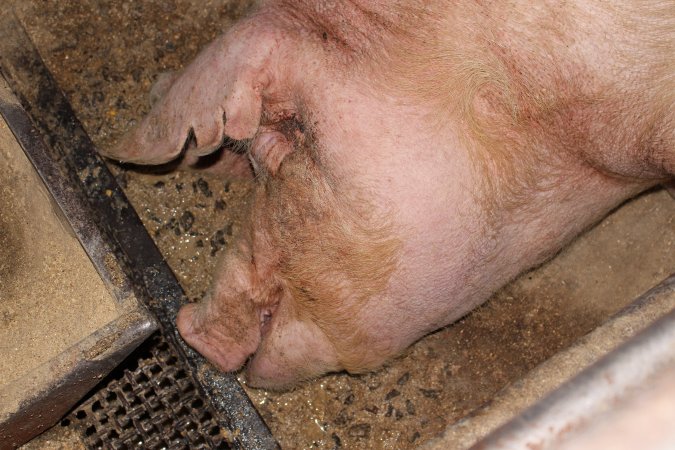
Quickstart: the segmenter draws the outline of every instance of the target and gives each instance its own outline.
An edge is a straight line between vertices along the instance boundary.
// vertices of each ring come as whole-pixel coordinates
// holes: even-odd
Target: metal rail
[[[675,309],[637,335],[564,384],[558,389],[514,419],[496,430],[470,449],[475,450],[516,449],[539,449],[556,448],[566,442],[581,439],[589,426],[599,422],[616,408],[629,408],[631,398],[649,395],[645,389],[656,379],[662,378],[671,372],[675,364]],[[639,298],[630,308],[636,308],[642,303],[657,295],[675,296],[675,273]],[[671,427],[662,437],[668,442],[675,440],[675,433]],[[668,406],[671,415],[675,407],[675,397]],[[652,419],[656,420],[663,411],[654,410]],[[636,410],[633,414],[644,414],[646,410]]]

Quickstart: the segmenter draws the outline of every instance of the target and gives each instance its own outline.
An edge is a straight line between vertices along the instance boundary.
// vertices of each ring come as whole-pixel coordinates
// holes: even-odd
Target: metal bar
[[[585,370],[518,417],[501,427],[473,446],[472,450],[551,448],[583,431],[584,426],[610,410],[619,402],[636,391],[644,384],[675,363],[675,309],[646,329]],[[635,303],[640,303],[655,295],[675,295],[675,275],[672,275],[663,282],[639,298]]]
[[[93,215],[82,192],[77,188],[79,181],[71,179],[51,157],[47,148],[24,109],[19,104],[0,98],[0,114],[5,120],[13,134],[59,208],[58,212],[63,214],[85,251],[117,301],[122,304],[128,298],[132,290],[130,281],[126,276],[118,276],[120,268],[116,266],[116,260],[108,257],[117,250],[109,243],[106,236],[93,220]],[[153,318],[146,313],[146,320],[150,322],[153,331],[158,327]],[[0,89],[6,87],[4,78],[0,77]]]
[[[26,113],[13,96],[3,77],[0,75],[0,115],[18,145],[15,151],[23,152],[39,176],[32,187],[38,191],[42,183],[49,193],[51,201],[58,206],[52,209],[66,229],[75,236],[103,281],[118,309],[117,319],[68,348],[64,348],[60,354],[33,368],[29,374],[8,383],[0,380],[0,448],[12,448],[25,442],[55,423],[93,387],[134,349],[157,329],[158,324],[134,294],[131,283],[113,256],[115,251],[101,231],[91,219],[91,212],[80,190],[60,171],[60,166],[48,157],[46,146]],[[2,177],[12,177],[13,173],[3,173]]]
[[[71,173],[77,175],[92,208],[97,214],[99,224],[120,247],[136,285],[144,286],[144,295],[138,294],[158,320],[164,335],[184,359],[200,389],[218,414],[221,425],[235,432],[236,444],[244,448],[278,448],[277,443],[233,374],[219,374],[207,361],[185,344],[178,334],[174,324],[178,309],[186,300],[184,292],[111,173],[96,151],[95,147],[50,73],[26,32],[13,14],[5,14],[0,20],[0,69],[51,148],[53,158],[61,160]]]

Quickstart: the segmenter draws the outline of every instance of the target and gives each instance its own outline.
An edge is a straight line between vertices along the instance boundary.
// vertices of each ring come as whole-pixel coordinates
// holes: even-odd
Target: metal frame
[[[115,246],[137,297],[143,300],[156,319],[164,335],[186,362],[196,383],[217,414],[219,423],[234,432],[235,444],[245,448],[278,448],[277,443],[233,374],[221,374],[196,352],[187,346],[179,336],[174,323],[179,307],[187,301],[184,292],[104,162],[73,111],[69,103],[53,78],[23,27],[12,13],[0,17],[0,70],[32,119],[40,135],[47,141],[48,160],[59,162],[66,170],[60,175],[44,175],[49,184],[53,178],[69,177],[80,186],[89,206],[89,210],[97,225]],[[28,131],[27,135],[39,140],[36,131]],[[4,106],[11,116],[17,108]]]
[[[653,414],[653,423],[663,411],[639,409],[630,412],[632,397],[644,395],[645,386],[649,387],[652,380],[671,375],[675,364],[675,310],[672,311],[586,369],[530,408],[471,447],[472,450],[521,449],[534,448],[538,449],[555,448],[565,442],[583,438],[589,426],[605,418],[617,408],[623,408],[622,414],[637,419],[640,414],[643,422],[646,414]],[[667,297],[675,299],[675,273],[640,297],[628,307],[624,314],[639,310],[641,305],[657,297]],[[671,428],[661,438],[670,442],[675,441],[675,432]],[[675,398],[672,398],[671,413],[675,415]]]
[[[0,386],[0,406],[3,398],[21,393],[22,402],[15,410],[8,405],[0,409],[0,448],[12,448],[23,443],[55,423],[92,388],[157,328],[157,322],[137,300],[129,281],[115,259],[108,257],[116,252],[106,237],[91,219],[91,214],[82,193],[64,176],[58,164],[50,158],[47,149],[27,114],[19,104],[9,97],[10,91],[4,80],[0,75],[0,112],[19,145],[30,161],[53,200],[58,207],[57,214],[62,214],[83,248],[117,304],[119,313],[116,319],[67,349],[41,366],[35,368],[28,376]]]

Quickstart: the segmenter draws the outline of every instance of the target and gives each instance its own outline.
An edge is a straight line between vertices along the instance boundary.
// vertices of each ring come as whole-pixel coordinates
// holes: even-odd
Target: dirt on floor
[[[657,283],[675,269],[675,203],[663,191],[653,191],[626,205],[545,266],[518,279],[464,319],[418,342],[404,355],[376,373],[359,376],[332,374],[283,394],[247,388],[247,392],[283,448],[411,448],[439,433],[442,429],[488,401],[498,391],[605,320],[640,293]],[[148,91],[159,73],[184,66],[204,44],[222,32],[247,9],[246,2],[169,0],[85,0],[70,2],[32,0],[18,3],[19,15],[97,147],[109,147],[148,110]],[[240,225],[239,212],[247,207],[249,185],[195,172],[155,174],[114,166],[113,171],[192,301],[204,296],[219,256],[228,251]]]

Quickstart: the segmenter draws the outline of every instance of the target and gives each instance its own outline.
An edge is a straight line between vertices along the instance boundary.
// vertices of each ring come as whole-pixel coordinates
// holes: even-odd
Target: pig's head
[[[185,305],[177,317],[178,330],[187,342],[223,371],[239,370],[248,360],[247,377],[253,386],[284,387],[329,371],[345,369],[355,373],[377,367],[406,346],[394,346],[386,339],[371,339],[378,331],[361,312],[365,309],[378,309],[377,302],[385,297],[390,277],[396,266],[400,244],[387,213],[370,202],[368,188],[354,179],[334,173],[339,156],[323,147],[325,128],[326,88],[341,90],[322,59],[323,52],[314,47],[327,44],[320,34],[299,46],[295,34],[269,26],[260,17],[243,23],[211,45],[179,76],[163,80],[159,89],[166,91],[143,122],[106,156],[142,164],[161,164],[182,156],[192,161],[219,148],[225,137],[246,142],[246,152],[225,154],[230,173],[253,175],[255,185],[253,202],[243,232],[219,266],[209,297],[198,304]],[[342,156],[350,149],[347,142],[340,143]],[[302,63],[296,55],[307,55]]]
[[[305,135],[294,139],[293,150],[281,163],[254,156],[258,174],[249,222],[235,249],[225,256],[208,300],[184,307],[178,317],[178,328],[185,340],[223,371],[237,370],[252,356],[247,368],[247,378],[253,386],[284,387],[329,371],[344,369],[354,372],[370,369],[381,364],[391,353],[374,345],[368,334],[373,329],[358,312],[384,292],[394,266],[399,243],[385,219],[372,216],[372,210],[366,202],[355,197],[355,192],[340,191],[344,184],[332,181],[317,155],[316,144]],[[279,168],[273,176],[271,165]]]
[[[141,124],[108,157],[144,164],[160,164],[181,157],[188,164],[220,148],[225,137],[247,142],[246,152],[224,152],[221,167],[231,174],[253,176],[256,187],[247,226],[237,245],[225,257],[208,300],[180,311],[177,324],[184,339],[224,371],[237,370],[249,360],[248,377],[257,386],[282,387],[325,372],[343,369],[356,372],[376,367],[428,332],[457,319],[522,270],[543,261],[607,209],[648,184],[631,184],[616,177],[635,178],[621,167],[634,165],[634,158],[615,156],[616,140],[603,132],[619,127],[644,138],[660,170],[655,176],[672,173],[671,114],[656,113],[660,129],[647,120],[643,133],[633,133],[626,115],[612,113],[604,126],[594,118],[616,107],[611,98],[595,88],[606,84],[604,76],[590,80],[574,38],[559,49],[570,54],[557,60],[548,45],[526,51],[517,47],[540,41],[525,33],[536,20],[509,29],[503,22],[502,12],[474,2],[348,2],[268,1],[256,13],[207,47],[181,75],[161,80],[157,91],[166,91]],[[607,151],[604,159],[597,149],[601,143]]]
[[[272,9],[272,2],[207,47],[179,76],[162,80],[158,90],[167,90],[148,115],[108,156],[141,164],[161,164],[181,157],[188,162],[218,150],[225,137],[246,142],[246,152],[224,152],[224,173],[252,176],[256,188],[246,224],[237,244],[224,257],[208,299],[181,309],[177,327],[186,341],[224,371],[238,370],[250,359],[246,374],[253,385],[279,388],[333,370],[360,372],[378,367],[425,334],[453,320],[476,304],[462,300],[478,288],[467,281],[473,263],[466,255],[476,247],[463,228],[475,225],[470,193],[469,158],[457,149],[462,142],[432,109],[399,93],[399,89],[383,89],[384,79],[391,75],[391,68],[370,51],[378,45],[363,24],[369,23],[385,34],[397,25],[384,23],[390,18],[358,9],[347,13],[348,20],[335,22],[335,15],[323,16],[310,8],[347,7],[347,3],[303,3],[302,10],[284,2],[284,12]],[[449,142],[450,152],[433,151]],[[479,289],[490,290],[490,283],[480,283]]]

